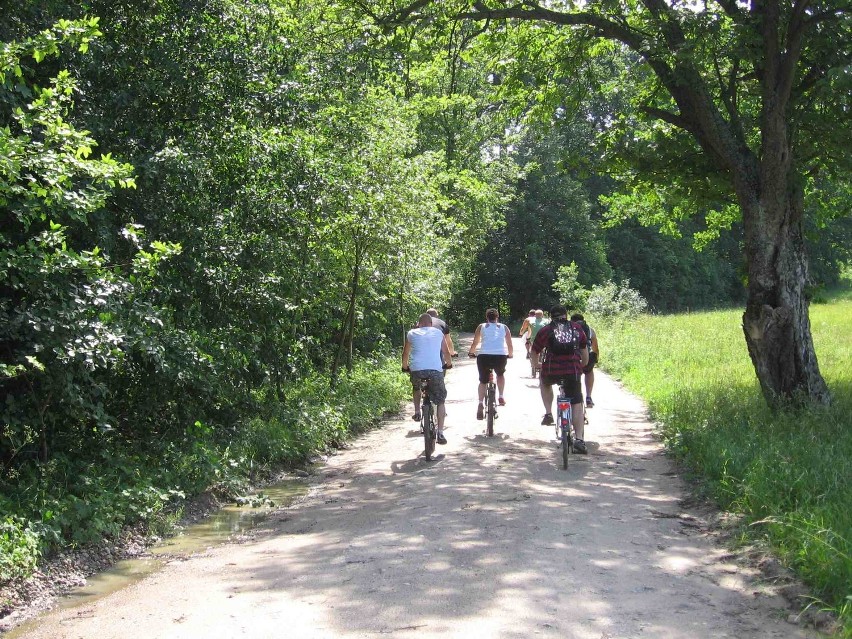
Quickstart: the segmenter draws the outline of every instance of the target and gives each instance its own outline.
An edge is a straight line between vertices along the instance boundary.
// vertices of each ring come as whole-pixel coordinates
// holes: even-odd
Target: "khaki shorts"
[[[447,393],[444,381],[444,371],[428,370],[423,370],[419,371],[410,371],[410,377],[414,391],[420,389],[420,379],[428,379],[428,390],[429,396],[433,404],[438,405],[443,404],[446,399]]]

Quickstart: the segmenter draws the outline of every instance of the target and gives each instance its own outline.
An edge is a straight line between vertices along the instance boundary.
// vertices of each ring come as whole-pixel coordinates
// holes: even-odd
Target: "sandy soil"
[[[571,457],[568,470],[563,470],[551,427],[539,426],[543,406],[519,341],[507,372],[506,407],[500,409],[495,438],[484,437],[484,422],[475,421],[476,368],[472,360],[460,360],[448,376],[447,439],[431,463],[422,458],[422,440],[409,410],[386,426],[361,437],[317,471],[308,497],[292,507],[275,512],[250,540],[219,546],[170,564],[142,581],[89,605],[50,612],[22,636],[34,638],[139,638],[286,637],[291,639],[376,637],[625,638],[794,638],[819,636],[796,624],[777,583],[723,547],[714,514],[689,504],[683,481],[656,441],[643,404],[599,372],[586,437],[591,454]]]

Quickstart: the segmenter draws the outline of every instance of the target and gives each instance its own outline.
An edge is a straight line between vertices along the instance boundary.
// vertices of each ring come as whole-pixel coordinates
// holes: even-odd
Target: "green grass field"
[[[812,587],[817,605],[837,611],[844,623],[844,637],[852,637],[852,297],[840,294],[830,303],[811,306],[812,328],[820,367],[834,397],[832,407],[813,407],[790,413],[774,413],[766,407],[749,358],[741,328],[742,309],[668,316],[644,316],[636,320],[598,324],[603,367],[647,401],[668,448],[694,478],[696,489],[725,509],[743,516],[742,540],[763,540]]]

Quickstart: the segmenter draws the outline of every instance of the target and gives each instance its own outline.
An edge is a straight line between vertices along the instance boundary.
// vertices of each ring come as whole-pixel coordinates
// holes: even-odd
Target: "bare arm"
[[[407,335],[402,353],[402,368],[406,370],[409,366],[409,360],[411,348],[410,342]]]
[[[473,340],[469,349],[469,355],[473,356],[479,343],[481,336],[481,324],[477,326],[475,331]]]
[[[580,349],[581,366],[585,368],[587,366],[589,359],[589,349],[587,348]]]
[[[442,360],[446,368],[452,368],[452,354],[448,345],[449,340],[449,336],[445,335],[446,339],[441,342],[441,348]]]
[[[508,353],[508,357],[511,358],[513,357],[513,345],[512,340],[511,333],[507,325],[505,328],[505,340],[507,345]]]
[[[455,355],[455,351],[449,332],[444,335],[444,342],[449,352],[451,357]]]

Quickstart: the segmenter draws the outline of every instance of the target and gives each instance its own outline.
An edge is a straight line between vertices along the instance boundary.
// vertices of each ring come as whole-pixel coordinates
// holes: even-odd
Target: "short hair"
[[[584,317],[582,313],[575,313],[571,315],[570,320],[576,322],[580,321],[584,321]]]
[[[436,309],[434,308],[430,308],[426,310],[426,313],[433,317],[437,318],[438,317],[438,313]]]
[[[488,321],[492,321],[496,320],[499,316],[497,309],[493,308],[488,308],[486,311],[486,318]]]
[[[552,319],[557,319],[567,317],[567,308],[562,305],[556,305],[551,308],[550,313]]]
[[[419,317],[418,324],[425,326],[432,326],[432,316],[427,313],[424,313]]]
[[[530,309],[528,313],[530,316],[535,314],[536,313],[536,309]]]
[[[536,317],[545,315],[544,314],[544,312],[542,309],[538,309],[535,311],[535,315]]]

